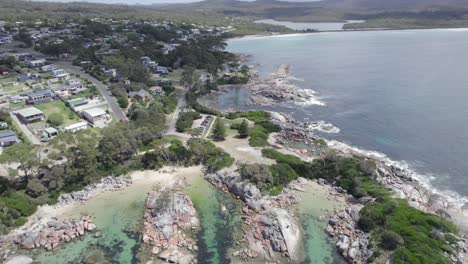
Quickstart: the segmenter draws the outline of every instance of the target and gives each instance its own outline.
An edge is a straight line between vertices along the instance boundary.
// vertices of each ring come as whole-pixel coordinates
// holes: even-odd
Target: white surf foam
[[[392,166],[404,171],[412,178],[424,187],[432,191],[434,194],[438,194],[445,197],[450,203],[459,209],[465,204],[468,203],[468,197],[460,195],[460,194],[454,191],[444,190],[440,190],[434,187],[431,182],[437,178],[438,176],[434,174],[420,174],[413,170],[409,164],[405,161],[396,161],[391,159],[386,155],[380,152],[361,149],[336,140],[326,140],[328,145],[332,148],[346,154],[361,156],[377,160],[383,163],[388,166]]]
[[[340,133],[340,129],[332,124],[321,120],[320,121],[312,122],[308,125],[308,129],[311,131],[317,131],[325,133]]]

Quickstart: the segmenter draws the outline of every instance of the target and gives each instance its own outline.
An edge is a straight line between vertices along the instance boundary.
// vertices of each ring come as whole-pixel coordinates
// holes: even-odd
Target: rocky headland
[[[248,104],[253,105],[273,106],[286,103],[302,105],[325,105],[315,95],[315,91],[308,89],[303,89],[294,84],[294,81],[298,81],[291,74],[290,65],[283,64],[279,66],[276,73],[274,73],[267,77],[263,78],[254,73],[249,82],[245,87],[251,92],[250,101]]]
[[[334,151],[339,155],[350,156],[357,156],[370,161],[374,164],[373,174],[377,176],[377,180],[393,191],[395,198],[406,199],[411,206],[427,213],[436,215],[449,220],[456,224],[462,233],[457,251],[450,257],[454,263],[463,263],[468,259],[466,243],[468,239],[468,200],[451,193],[437,191],[427,184],[419,180],[416,173],[381,155],[373,152],[366,152],[339,142],[326,140],[314,134],[308,123],[299,122],[288,116],[277,113],[272,113],[272,119],[282,126],[282,133],[273,134],[269,141],[274,148],[285,153],[295,155],[305,160],[312,160],[322,156],[321,147],[325,147]],[[352,263],[366,263],[367,257],[372,255],[372,249],[367,248],[367,234],[358,229],[359,211],[369,200],[364,197],[359,200],[354,199],[348,194],[348,205],[345,210],[335,212],[331,215],[326,231],[334,240],[338,249],[347,260]],[[289,142],[298,142],[310,147],[301,149],[289,147]],[[344,190],[337,190],[345,194]]]
[[[76,239],[80,239],[81,236],[84,236],[87,231],[94,232],[95,235],[99,236],[100,231],[98,231],[96,226],[92,221],[91,217],[87,216],[82,216],[79,220],[71,221],[54,218],[48,221],[46,225],[40,226],[36,228],[15,236],[11,238],[14,243],[19,245],[25,249],[41,248],[42,247],[48,250],[56,249],[62,242],[69,242]]]
[[[182,190],[182,184],[177,184],[172,188],[160,188],[156,191],[150,192],[146,200],[146,210],[144,216],[144,224],[142,238],[143,242],[151,246],[151,253],[161,261],[172,263],[188,264],[192,263],[196,263],[196,252],[198,249],[195,241],[192,237],[194,232],[198,231],[200,224],[195,209],[190,199]]]
[[[263,195],[255,185],[246,180],[243,180],[237,171],[237,166],[232,167],[207,176],[208,181],[220,189],[231,193],[238,198],[245,202],[246,206],[242,209],[244,225],[244,234],[241,242],[242,248],[233,252],[233,257],[238,257],[245,261],[251,258],[258,258],[264,261],[276,261],[282,257],[288,258],[292,260],[299,260],[301,256],[302,236],[300,224],[292,211],[281,207],[283,205],[290,205],[295,202],[294,197],[273,198],[267,195]]]

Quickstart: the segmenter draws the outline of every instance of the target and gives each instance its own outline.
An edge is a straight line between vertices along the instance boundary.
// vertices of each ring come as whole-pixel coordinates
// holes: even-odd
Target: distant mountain
[[[358,15],[373,15],[387,13],[413,13],[430,12],[434,13],[445,12],[468,12],[468,0],[326,0],[314,2],[291,2],[272,0],[259,0],[250,2],[233,0],[206,0],[201,2],[169,5],[163,8],[172,9],[180,9],[204,11],[213,11],[227,15],[250,16],[269,18],[309,21],[340,20]]]

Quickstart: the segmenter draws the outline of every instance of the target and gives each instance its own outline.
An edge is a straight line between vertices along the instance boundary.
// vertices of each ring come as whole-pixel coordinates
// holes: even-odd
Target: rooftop
[[[106,111],[104,109],[100,108],[93,108],[85,110],[83,112],[88,114],[88,115],[92,117],[96,117],[101,116],[106,114]]]
[[[0,139],[8,137],[12,137],[12,136],[16,137],[16,132],[11,130],[3,130],[5,131],[0,131]]]
[[[44,113],[40,110],[34,107],[29,107],[27,108],[26,108],[16,111],[16,113],[24,117],[28,117],[38,115],[40,115]]]

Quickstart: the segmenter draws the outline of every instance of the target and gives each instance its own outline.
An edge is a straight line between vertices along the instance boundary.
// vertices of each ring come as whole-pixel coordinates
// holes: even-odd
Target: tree
[[[64,120],[63,116],[59,113],[52,113],[54,114],[50,114],[48,118],[48,122],[53,126],[57,127],[63,124]]]
[[[259,189],[264,190],[265,190],[269,189],[274,182],[273,176],[271,172],[271,171],[267,165],[259,164],[246,164],[241,167],[240,172],[241,177],[248,180],[256,185]]]
[[[226,131],[224,123],[220,118],[217,118],[217,119],[214,125],[213,134],[213,138],[216,140],[222,141],[225,140],[226,135]]]
[[[189,89],[191,89],[193,86],[194,82],[194,78],[195,68],[190,66],[188,66],[184,68],[184,71],[182,75],[182,81],[187,84]]]
[[[0,163],[5,163],[12,164],[17,163],[19,164],[18,169],[23,172],[26,177],[32,176],[36,171],[37,167],[39,164],[39,159],[34,146],[27,144],[23,143],[19,143],[5,149],[0,157]]]
[[[244,119],[242,123],[240,125],[238,129],[239,137],[244,138],[248,137],[249,130],[248,125],[248,124],[247,120]]]

